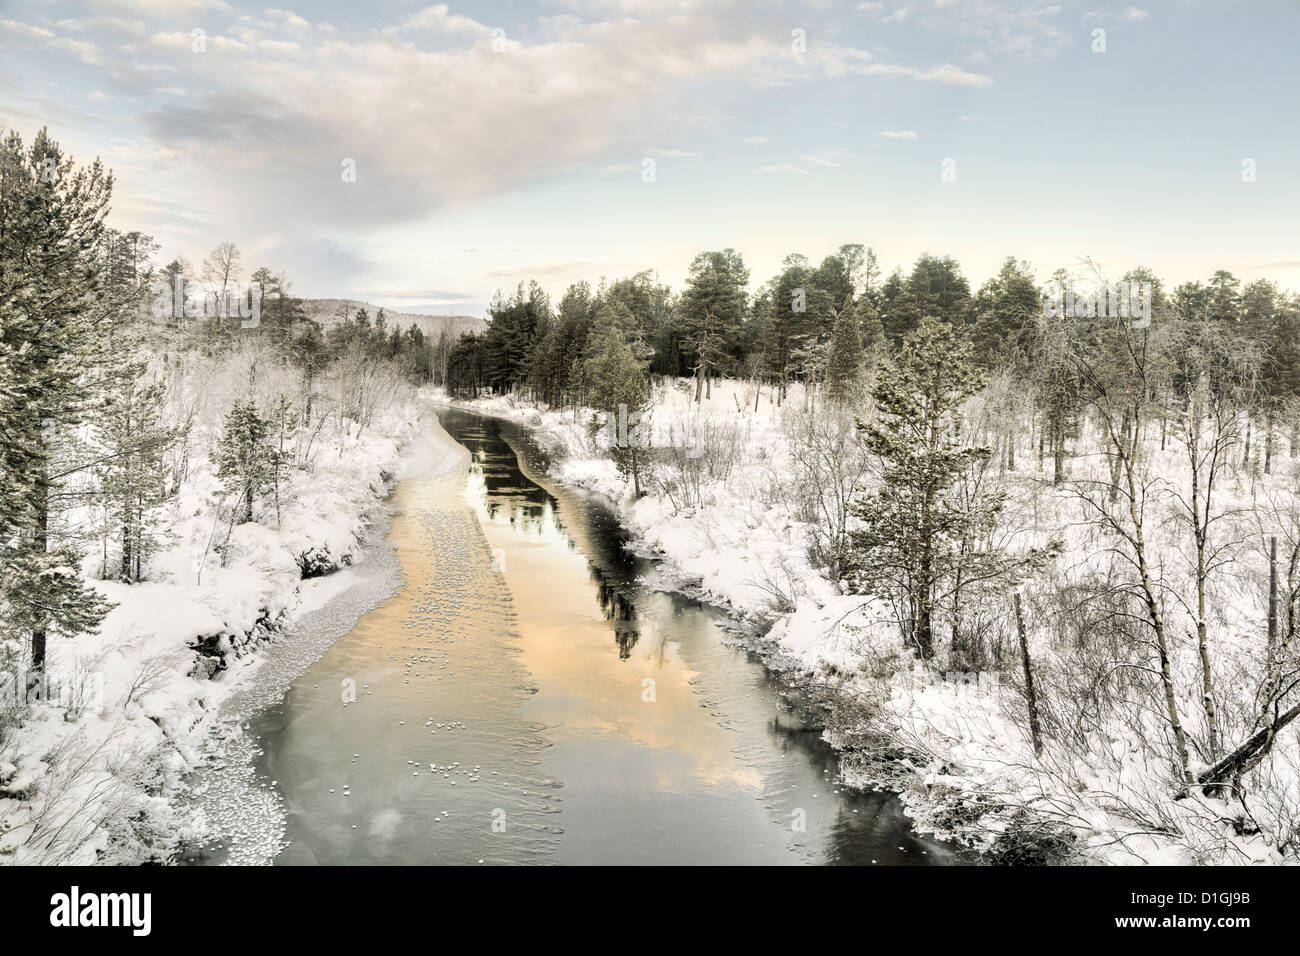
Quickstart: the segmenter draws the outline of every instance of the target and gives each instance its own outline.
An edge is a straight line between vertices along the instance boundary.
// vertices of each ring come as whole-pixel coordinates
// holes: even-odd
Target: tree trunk
[[[1143,592],[1151,625],[1155,634],[1167,713],[1174,736],[1181,775],[1186,783],[1192,783],[1189,752],[1185,733],[1179,715],[1163,617],[1147,563],[1142,520],[1137,509],[1137,488],[1134,474],[1136,445],[1126,440],[1130,419],[1126,410],[1124,440],[1114,437],[1119,444],[1127,482],[1129,512],[1134,532],[1134,544]],[[1131,422],[1133,434],[1137,433],[1140,419],[1135,415]]]
[[[1040,724],[1026,633],[1022,612],[1020,594],[1016,593],[1012,596],[1021,654],[1021,658],[1026,690],[1029,725],[1035,756],[1041,755],[1042,747]]]
[[[1197,777],[1197,783],[1203,786],[1237,785],[1241,776],[1256,766],[1266,754],[1277,734],[1300,715],[1300,702],[1281,714],[1267,725],[1254,733],[1235,749]]]
[[[1196,628],[1198,652],[1201,666],[1203,707],[1207,726],[1209,759],[1215,759],[1219,751],[1216,709],[1213,692],[1213,679],[1208,646],[1206,611],[1206,589],[1208,573],[1206,563],[1211,506],[1210,493],[1213,487],[1213,460],[1210,464],[1211,472],[1205,500],[1203,518],[1200,485],[1202,466],[1200,443],[1202,418],[1198,401],[1191,401],[1188,407],[1188,446],[1191,471],[1191,514],[1196,554],[1196,579],[1197,613]]]
[[[1278,618],[1277,612],[1278,604],[1277,542],[1277,536],[1271,536],[1270,541],[1269,566],[1269,593],[1267,627],[1269,652],[1276,647]]]
[[[1270,409],[1267,416],[1267,422],[1265,442],[1264,465],[1264,474],[1271,474],[1271,462],[1273,449],[1274,427],[1274,423],[1272,410]]]
[[[123,583],[130,583],[131,579],[133,540],[132,530],[129,519],[125,514],[122,526],[120,576]]]
[[[45,669],[47,654],[47,632],[43,614],[39,614],[31,638],[31,665],[27,682],[27,699],[31,699],[33,689],[43,699],[45,692]],[[33,548],[39,555],[48,551],[48,531],[50,490],[48,476],[48,464],[44,464],[33,495],[35,514]]]
[[[1064,483],[1065,479],[1064,466],[1064,439],[1062,426],[1053,425],[1053,450],[1054,470],[1053,483],[1055,487]]]

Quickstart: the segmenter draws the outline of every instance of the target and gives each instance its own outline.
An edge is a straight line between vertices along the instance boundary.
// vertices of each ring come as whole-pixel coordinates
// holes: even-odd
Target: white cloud
[[[437,4],[423,9],[408,18],[400,28],[405,31],[418,30],[431,30],[451,34],[468,34],[481,35],[490,33],[490,28],[471,18],[451,13],[447,4]]]
[[[917,140],[918,134],[913,130],[893,131],[895,130],[882,130],[881,135],[887,138],[897,140]]]
[[[917,81],[957,86],[980,87],[993,85],[993,78],[985,74],[972,73],[952,64],[945,64],[927,69],[922,69],[882,63],[868,63],[851,68],[851,72],[867,75],[908,77]]]

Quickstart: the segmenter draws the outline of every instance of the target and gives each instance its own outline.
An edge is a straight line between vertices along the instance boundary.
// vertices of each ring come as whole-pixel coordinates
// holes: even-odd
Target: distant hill
[[[486,326],[486,318],[462,315],[431,315],[400,312],[385,307],[385,319],[390,329],[395,326],[405,329],[413,324],[420,328],[426,337],[436,339],[444,328],[454,337],[468,331],[481,332]],[[302,307],[308,317],[315,320],[326,328],[338,323],[345,305],[350,316],[363,306],[373,320],[380,307],[364,301],[327,298],[323,299],[302,299]]]

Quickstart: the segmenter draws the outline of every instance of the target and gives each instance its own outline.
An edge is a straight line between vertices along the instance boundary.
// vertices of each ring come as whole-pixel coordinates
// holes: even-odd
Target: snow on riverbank
[[[793,670],[835,699],[825,736],[844,753],[843,772],[850,785],[897,788],[919,828],[1022,863],[1047,846],[1043,858],[1119,863],[1281,862],[1282,856],[1266,837],[1230,818],[1231,807],[1196,796],[1174,801],[1170,769],[1147,742],[1161,734],[1158,713],[1143,727],[1113,720],[1081,734],[1085,742],[1052,748],[1035,758],[1026,726],[1018,669],[956,674],[923,665],[903,649],[888,608],[861,596],[842,594],[808,556],[815,529],[799,499],[796,435],[806,399],[796,385],[780,409],[767,389],[729,380],[714,384],[712,399],[696,406],[687,382],[663,384],[655,390],[651,444],[657,448],[707,441],[710,468],[693,488],[645,477],[640,499],[606,453],[607,439],[587,428],[592,412],[554,411],[508,395],[452,404],[525,423],[552,454],[551,472],[561,481],[601,493],[613,501],[642,546],[666,558],[663,586],[682,588],[729,607],[742,619],[770,627],[762,644],[773,665]],[[1052,573],[1069,583],[1097,573],[1107,546],[1082,520],[1078,501],[1037,472],[1026,429],[1021,470],[1000,475],[1012,496],[1006,519],[1014,548],[1043,544],[1050,536],[1065,540],[1065,554]],[[1214,634],[1223,661],[1215,667],[1226,694],[1242,693],[1263,616],[1258,593],[1259,555],[1246,553],[1214,599]],[[1067,626],[1030,592],[1031,644],[1045,686],[1067,689],[1078,674],[1062,646]],[[1276,815],[1271,833],[1288,833],[1286,794],[1299,784],[1294,730],[1260,776],[1270,793],[1256,808]],[[1244,469],[1222,491],[1224,508],[1290,487],[1293,465],[1277,456],[1271,478]],[[1174,565],[1187,556],[1176,522],[1162,516],[1148,531],[1168,579],[1185,588]],[[1200,707],[1195,657],[1189,648],[1176,660],[1183,712],[1195,720]],[[1180,460],[1174,442],[1151,457],[1161,481],[1176,482]],[[1105,456],[1081,454],[1070,466],[1079,476],[1110,467]]]
[[[176,844],[202,828],[202,820],[176,808],[183,776],[200,763],[220,705],[257,669],[261,644],[291,618],[322,606],[352,584],[347,567],[362,555],[361,543],[383,513],[383,501],[395,479],[429,470],[448,450],[420,439],[419,408],[399,401],[358,436],[356,428],[314,451],[306,470],[294,471],[282,494],[280,513],[261,508],[258,522],[235,527],[222,556],[211,546],[216,522],[214,501],[221,488],[205,462],[197,462],[166,515],[164,548],[154,557],[146,581],[131,585],[91,579],[115,606],[97,634],[52,643],[49,665],[50,701],[33,706],[0,755],[0,861],[16,863],[125,863],[168,859]],[[304,555],[338,572],[304,580]]]

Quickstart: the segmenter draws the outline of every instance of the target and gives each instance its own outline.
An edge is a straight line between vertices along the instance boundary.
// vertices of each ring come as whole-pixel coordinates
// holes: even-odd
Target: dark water
[[[295,683],[283,702],[263,711],[248,727],[262,749],[256,769],[283,797],[287,846],[276,859],[282,863],[511,863],[922,864],[952,860],[947,848],[912,835],[893,797],[843,789],[834,753],[781,701],[779,685],[750,653],[727,645],[717,610],[681,596],[652,591],[638,582],[653,566],[625,549],[626,535],[607,506],[592,495],[554,486],[543,474],[544,461],[520,427],[455,410],[439,412],[440,424],[469,454],[468,464],[437,478],[402,481],[391,535],[405,583],[395,596],[368,613]]]

